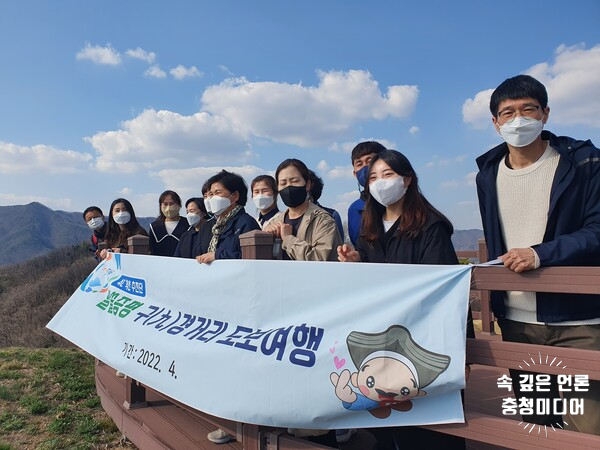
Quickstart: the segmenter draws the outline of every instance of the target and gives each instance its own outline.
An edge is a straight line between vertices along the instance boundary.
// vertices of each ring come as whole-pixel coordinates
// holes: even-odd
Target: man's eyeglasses
[[[499,112],[497,116],[504,121],[509,121],[513,119],[518,115],[531,118],[536,116],[538,112],[542,107],[538,105],[527,105],[520,109],[507,108]]]

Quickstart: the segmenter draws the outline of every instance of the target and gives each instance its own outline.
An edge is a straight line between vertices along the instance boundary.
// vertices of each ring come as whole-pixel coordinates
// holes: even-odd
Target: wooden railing
[[[489,290],[512,290],[585,294],[600,294],[600,267],[551,267],[518,274],[500,266],[473,267],[472,280],[472,289],[479,292],[481,299],[481,318],[489,326],[484,326],[484,333],[493,334],[493,317],[489,309]],[[509,448],[562,448],[577,449],[600,448],[600,436],[561,430],[546,438],[525,432],[516,420],[466,408],[465,413],[466,423],[425,427],[436,431],[463,437],[467,439]],[[600,380],[600,352],[595,351],[504,342],[494,339],[467,339],[467,361],[476,366],[485,366],[496,369],[518,368],[533,355],[549,355],[561,359],[565,369],[544,365],[530,366],[527,370],[540,373],[585,374],[592,380]],[[237,424],[231,421],[227,428],[236,434],[246,450],[273,449],[315,449],[324,447],[287,436],[280,430],[248,424]],[[258,230],[240,236],[243,259],[273,259],[273,237]],[[145,407],[146,394],[144,386],[134,380],[127,379],[127,394],[124,408]],[[135,235],[129,242],[129,253],[147,253],[146,238]],[[204,413],[180,404],[179,406],[220,426],[229,421],[218,422]],[[482,262],[486,260],[485,243],[480,241],[480,247],[477,258]],[[479,376],[475,369],[471,377]],[[466,391],[469,396],[469,382]]]

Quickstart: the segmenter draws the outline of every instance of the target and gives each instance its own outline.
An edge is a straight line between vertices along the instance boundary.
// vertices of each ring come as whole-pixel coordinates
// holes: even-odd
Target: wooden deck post
[[[242,249],[242,259],[256,259],[269,260],[274,259],[273,254],[273,245],[274,239],[272,234],[270,233],[259,230],[253,230],[239,236],[241,249]]]
[[[490,290],[480,290],[480,297],[482,329],[482,333],[493,335],[495,335],[494,318],[491,308],[490,294]],[[489,261],[489,257],[486,243],[484,239],[478,239],[478,254],[479,262],[482,263]]]
[[[141,408],[149,406],[148,402],[146,400],[146,390],[144,386],[140,384],[137,380],[132,379],[131,377],[127,377],[125,387],[125,400],[123,403],[124,408],[128,409],[128,410]]]
[[[149,237],[142,235],[135,235],[128,238],[128,253],[133,254],[142,254],[146,255],[149,254]]]
[[[126,390],[125,396],[125,400],[123,404],[126,409],[135,409],[149,406],[146,400],[146,391],[145,387],[135,380],[130,377],[127,377],[125,386]],[[133,254],[149,254],[149,239],[147,236],[139,235],[135,235],[128,238],[128,253]]]

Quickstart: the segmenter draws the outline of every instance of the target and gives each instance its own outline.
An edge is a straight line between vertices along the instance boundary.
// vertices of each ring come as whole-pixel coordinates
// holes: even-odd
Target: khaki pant
[[[530,324],[503,319],[498,319],[504,341],[600,351],[600,325],[556,326]],[[523,421],[543,425],[560,425],[569,430],[583,432],[591,434],[600,435],[600,381],[590,380],[588,392],[562,392],[564,399],[574,398],[583,400],[584,406],[584,414],[576,415],[567,414],[563,416],[547,415],[540,416],[535,414],[523,416]],[[559,398],[558,386],[555,375],[551,377],[550,392],[534,392],[521,393],[519,381],[521,374],[528,374],[532,372],[514,370],[510,370],[514,390],[517,397],[538,398]],[[552,357],[552,350],[548,349],[548,356]]]

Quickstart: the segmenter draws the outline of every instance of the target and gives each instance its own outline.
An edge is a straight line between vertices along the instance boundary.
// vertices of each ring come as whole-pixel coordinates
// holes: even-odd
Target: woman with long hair
[[[366,190],[367,198],[362,218],[361,229],[356,251],[346,244],[338,250],[339,261],[355,261],[418,264],[459,264],[451,239],[453,228],[449,220],[429,203],[419,188],[417,175],[408,159],[400,152],[393,150],[386,150],[375,156],[371,161],[368,173]]]
[[[356,250],[346,243],[338,248],[338,259],[343,262],[364,262],[443,265],[448,264],[459,264],[451,239],[453,228],[450,222],[442,213],[432,206],[419,189],[417,175],[408,159],[400,152],[393,150],[384,150],[372,158],[369,166],[365,191],[367,197]],[[455,437],[417,427],[370,429],[378,441],[378,448],[387,449],[402,447],[411,448],[428,448],[465,449],[465,442],[463,438]],[[467,327],[467,337],[475,337],[470,308],[469,309]],[[465,372],[468,378],[469,369],[467,365]]]
[[[146,230],[141,226],[137,220],[133,207],[129,201],[123,198],[118,198],[112,202],[108,220],[108,229],[106,235],[107,249],[102,250],[100,257],[105,259],[107,251],[127,253],[128,249],[128,238],[137,235],[148,236]]]

